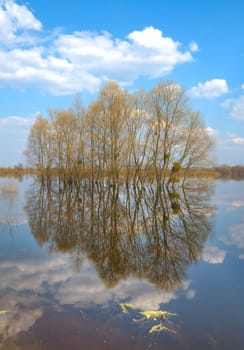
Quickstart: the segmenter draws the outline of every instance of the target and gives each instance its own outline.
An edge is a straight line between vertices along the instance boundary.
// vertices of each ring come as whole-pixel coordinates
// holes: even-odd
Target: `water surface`
[[[244,253],[244,182],[218,181],[212,185],[210,181],[193,181],[184,192],[180,187],[167,189],[154,183],[143,183],[118,184],[107,179],[98,181],[85,180],[65,183],[57,179],[51,181],[26,179],[21,182],[11,180],[11,186],[17,189],[12,193],[0,189],[0,310],[6,310],[0,316],[0,343],[2,349],[115,349],[243,349],[244,341],[243,327],[244,317],[244,282],[243,275]],[[177,315],[161,319],[143,319],[141,312],[146,310],[166,310]],[[149,332],[152,327],[160,323],[171,331]],[[134,308],[128,308],[128,314],[122,312],[120,303],[130,303]],[[9,179],[2,179],[0,184],[9,184]]]

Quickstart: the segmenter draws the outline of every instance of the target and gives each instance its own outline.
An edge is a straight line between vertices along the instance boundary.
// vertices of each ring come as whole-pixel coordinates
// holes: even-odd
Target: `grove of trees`
[[[130,93],[113,81],[108,81],[101,90],[96,100],[85,109],[78,96],[75,100],[71,109],[65,110],[50,110],[48,118],[39,115],[31,128],[25,153],[28,165],[32,168],[44,171],[55,169],[64,175],[75,174],[85,170],[92,174],[111,174],[117,177],[121,173],[129,175],[138,171],[147,170],[156,177],[171,173],[172,180],[180,169],[188,170],[192,168],[209,166],[209,163],[213,142],[198,112],[190,107],[184,90],[175,82],[167,81],[159,84],[153,88],[149,92],[141,91]]]

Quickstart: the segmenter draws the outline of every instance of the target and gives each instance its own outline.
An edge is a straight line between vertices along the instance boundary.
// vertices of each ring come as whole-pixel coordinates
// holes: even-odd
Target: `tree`
[[[172,174],[176,172],[175,167],[177,163],[177,171],[181,168],[188,169],[192,167],[204,166],[208,163],[210,151],[213,145],[213,141],[209,135],[198,112],[192,110],[189,105],[183,89],[177,84],[173,82],[166,82],[159,84],[150,91],[147,96],[147,100],[145,105],[148,114],[147,125],[147,129],[148,165],[152,165],[157,175],[160,168],[161,174],[165,175],[164,170],[172,169]]]
[[[69,174],[73,170],[77,163],[79,148],[79,127],[78,120],[76,116],[72,110],[62,111],[64,110],[58,110],[56,111],[49,111],[53,119],[53,127],[54,131],[53,135],[54,145],[54,152],[55,156],[56,166],[66,174]]]
[[[104,171],[110,172],[113,174],[117,174],[119,170],[123,167],[125,160],[124,150],[128,135],[127,132],[127,122],[130,115],[130,106],[128,93],[124,90],[120,88],[118,84],[110,80],[101,90],[97,100],[90,105],[87,116],[87,122],[86,127],[88,128],[90,137],[92,137],[92,145],[94,153],[90,159],[94,159],[95,166]]]
[[[198,112],[191,108],[184,90],[175,82],[167,81],[159,84],[147,92],[141,91],[131,94],[113,81],[108,81],[101,89],[97,99],[88,106],[86,111],[77,95],[72,108],[67,110],[50,110],[49,120],[39,116],[31,129],[26,153],[29,163],[40,169],[55,167],[67,174],[76,173],[80,165],[99,174],[109,174],[118,178],[121,169],[128,176],[141,173],[145,170],[160,181],[167,178],[170,183],[176,183],[179,179],[178,175],[181,170],[188,171],[193,168],[208,166],[213,145],[213,140],[210,136]]]
[[[78,93],[74,99],[71,110],[73,110],[72,111],[76,117],[78,130],[77,131],[78,135],[76,136],[78,137],[77,142],[77,157],[76,164],[78,168],[85,165],[85,132],[84,121],[86,113],[86,110],[83,105],[81,97]]]
[[[51,147],[52,149],[51,142],[52,142],[51,137],[51,127],[50,122],[41,115],[39,115],[33,125],[30,131],[27,144],[27,148],[24,153],[27,159],[28,164],[32,167],[42,170],[50,168],[52,165],[52,156]]]

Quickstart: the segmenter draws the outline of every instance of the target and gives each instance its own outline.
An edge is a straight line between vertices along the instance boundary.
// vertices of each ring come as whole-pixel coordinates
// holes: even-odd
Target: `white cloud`
[[[123,300],[127,299],[132,303],[134,308],[143,310],[148,309],[159,309],[161,304],[166,304],[173,300],[177,299],[180,295],[178,289],[171,292],[167,292],[157,289],[150,283],[145,280],[138,280],[132,277],[118,283],[114,289],[107,289],[101,282],[98,276],[88,270],[83,269],[82,276],[72,277],[63,282],[61,287],[57,291],[55,297],[61,305],[68,304],[72,304],[83,308],[88,307],[93,303],[99,304],[105,307],[108,306],[110,301],[112,300],[119,304]],[[189,289],[191,282],[186,280],[182,285],[182,291],[189,300],[195,297],[195,291]]]
[[[195,297],[196,293],[196,291],[191,289],[189,289],[186,294],[186,297],[191,300],[192,299]]]
[[[197,44],[193,41],[189,46],[189,50],[185,50],[181,47],[181,43],[163,35],[160,30],[152,27],[147,27],[142,30],[130,32],[125,39],[114,38],[107,32],[97,33],[88,31],[74,32],[66,35],[53,31],[53,36],[44,39],[33,37],[42,29],[42,25],[24,5],[17,5],[13,0],[0,1],[0,26],[5,29],[0,33],[0,43],[4,44],[0,50],[0,86],[10,85],[19,88],[34,86],[58,95],[65,94],[72,94],[81,90],[94,91],[107,79],[117,80],[122,84],[130,84],[136,79],[140,77],[156,78],[161,77],[171,72],[177,64],[193,61],[192,52],[197,51]],[[46,32],[43,30],[41,36]]]
[[[61,257],[57,254],[47,255],[41,264],[39,260],[33,261],[27,254],[22,262],[18,264],[14,261],[6,261],[1,263],[0,272],[5,277],[1,283],[1,289],[7,289],[10,285],[12,290],[19,293],[24,290],[29,290],[34,295],[45,298],[46,289],[44,285],[48,285],[59,305],[71,304],[84,308],[88,307],[92,304],[102,305],[106,308],[112,300],[118,304],[125,299],[129,299],[135,308],[144,309],[158,309],[161,304],[166,304],[175,299],[179,298],[182,292],[188,298],[194,298],[192,290],[190,289],[191,281],[184,281],[179,289],[171,292],[165,292],[156,288],[152,284],[145,280],[141,280],[131,277],[126,280],[120,281],[114,288],[108,289],[101,281],[95,270],[85,258],[82,265],[82,270],[78,273],[73,273],[68,254]],[[7,303],[4,308],[11,308]]]
[[[122,281],[115,289],[115,294],[118,300],[130,298],[130,302],[132,303],[134,307],[142,310],[149,309],[159,309],[160,304],[166,304],[173,300],[178,298],[177,291],[168,292],[164,292],[161,290],[157,289],[151,284],[144,280],[140,281],[132,278],[130,278],[125,281]]]
[[[43,284],[46,280],[50,285],[54,285],[57,282],[64,282],[68,277],[69,279],[71,274],[69,261],[67,256],[63,257],[59,257],[52,255],[42,262],[38,261],[31,261],[27,253],[27,258],[17,265],[15,261],[6,261],[1,263],[0,271],[5,274],[6,278],[1,281],[1,289],[9,288],[9,286],[16,291],[27,290],[34,290],[39,293],[43,292]]]
[[[0,36],[0,44],[9,44],[16,40],[17,36],[21,37],[23,33],[19,33],[19,31],[28,30],[34,30],[38,31],[42,29],[41,22],[34,17],[34,16],[28,9],[25,5],[19,5],[11,0],[0,0],[0,29],[1,27]]]
[[[173,300],[177,299],[177,297],[176,293],[172,292],[163,293],[158,291],[152,290],[150,294],[150,290],[146,293],[137,293],[137,296],[133,297],[130,301],[136,309],[145,310],[156,310],[160,308],[160,304],[164,304],[168,303]]]
[[[233,119],[238,120],[244,120],[244,95],[241,95],[241,96],[235,99],[228,99],[221,104],[222,107],[228,109],[230,109],[230,115]]]
[[[77,32],[70,35],[59,35],[50,47],[45,47],[17,48],[6,51],[0,51],[1,68],[0,71],[0,85],[8,84],[17,87],[22,87],[34,85],[47,90],[54,94],[63,94],[74,93],[81,90],[96,91],[101,83],[107,79],[113,79],[128,84],[141,76],[145,76],[149,78],[161,77],[172,71],[177,64],[192,61],[192,57],[190,51],[181,52],[179,43],[174,41],[170,38],[164,38],[159,30],[150,27],[138,32],[133,32],[128,35],[128,40],[113,39],[110,34],[106,33],[98,34],[90,32]]]
[[[199,82],[197,86],[193,87],[189,90],[189,92],[192,97],[209,98],[213,98],[218,97],[228,92],[228,87],[227,82],[223,79],[213,79],[203,83]]]
[[[207,127],[206,130],[209,136],[216,137],[219,133],[219,131],[218,130],[211,127]]]
[[[55,41],[55,46],[60,54],[64,58],[80,69],[103,79],[106,77],[125,82],[131,82],[140,76],[155,77],[159,77],[171,72],[176,64],[192,61],[192,57],[190,51],[182,52],[180,49],[180,43],[168,37],[164,37],[161,31],[152,27],[148,27],[141,31],[135,31],[129,34],[126,40],[113,39],[109,33],[104,33],[100,34],[89,32],[78,32],[71,35],[62,35]]]
[[[135,31],[129,34],[128,37],[134,44],[142,47],[146,47],[150,49],[162,47],[174,49],[178,44],[179,43],[175,43],[169,38],[163,38],[162,36],[162,32],[159,30],[152,27],[146,27],[142,32],[140,31]]]
[[[146,281],[139,281],[133,278],[129,278],[125,281],[121,281],[114,289],[107,289],[101,282],[98,276],[90,271],[82,270],[82,278],[78,276],[70,278],[63,282],[61,287],[57,291],[55,297],[61,305],[68,304],[73,304],[84,308],[89,306],[94,303],[98,305],[108,306],[110,301],[113,299],[118,305],[121,300],[129,298],[134,307],[140,309],[158,309],[161,303],[167,303],[178,298],[177,292],[163,292],[154,288],[155,287]]]
[[[238,208],[244,206],[244,201],[242,200],[236,200],[238,201],[233,201],[231,204],[232,206]]]
[[[22,126],[31,126],[35,119],[36,118],[31,117],[29,118],[18,116],[8,116],[10,117],[0,118],[0,125],[1,127],[8,126],[6,127],[15,126],[17,127]]]
[[[244,143],[244,138],[238,136],[238,135],[230,133],[229,134],[228,132],[227,137],[223,142],[224,143],[231,143],[237,145],[243,145]]]
[[[244,138],[239,137],[235,137],[232,139],[233,143],[240,144],[244,144]]]
[[[223,263],[224,259],[225,259],[226,253],[225,251],[215,246],[206,246],[202,255],[202,259],[207,262],[213,264],[218,264]]]
[[[189,44],[189,48],[191,52],[194,52],[199,51],[199,48],[196,42],[194,41],[193,41]]]
[[[9,308],[9,312],[1,316],[0,329],[0,347],[4,342],[5,340],[11,337],[14,337],[21,332],[27,332],[42,315],[43,311],[38,305],[38,297],[27,297],[17,295],[11,291],[7,293],[1,298],[2,304],[2,309],[6,309],[6,304]],[[22,306],[25,305],[25,307]]]
[[[244,224],[235,224],[237,225],[232,225],[229,229],[229,234],[222,239],[224,243],[230,245],[234,245],[239,248],[243,249],[244,247]]]

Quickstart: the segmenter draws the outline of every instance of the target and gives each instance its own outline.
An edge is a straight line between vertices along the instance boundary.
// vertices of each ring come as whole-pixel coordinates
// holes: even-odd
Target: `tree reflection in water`
[[[77,268],[81,268],[83,259],[87,257],[95,266],[100,277],[108,287],[113,287],[121,280],[131,276],[142,279],[146,279],[158,287],[166,291],[170,291],[181,286],[186,277],[186,268],[199,259],[205,243],[211,232],[211,225],[208,217],[214,213],[214,209],[209,203],[214,184],[208,179],[184,179],[182,183],[170,184],[165,181],[148,180],[136,177],[129,181],[119,182],[115,178],[95,179],[77,179],[70,181],[65,181],[58,178],[42,178],[35,182],[27,194],[26,208],[32,233],[39,244],[49,243],[51,251],[69,252],[76,263]]]

